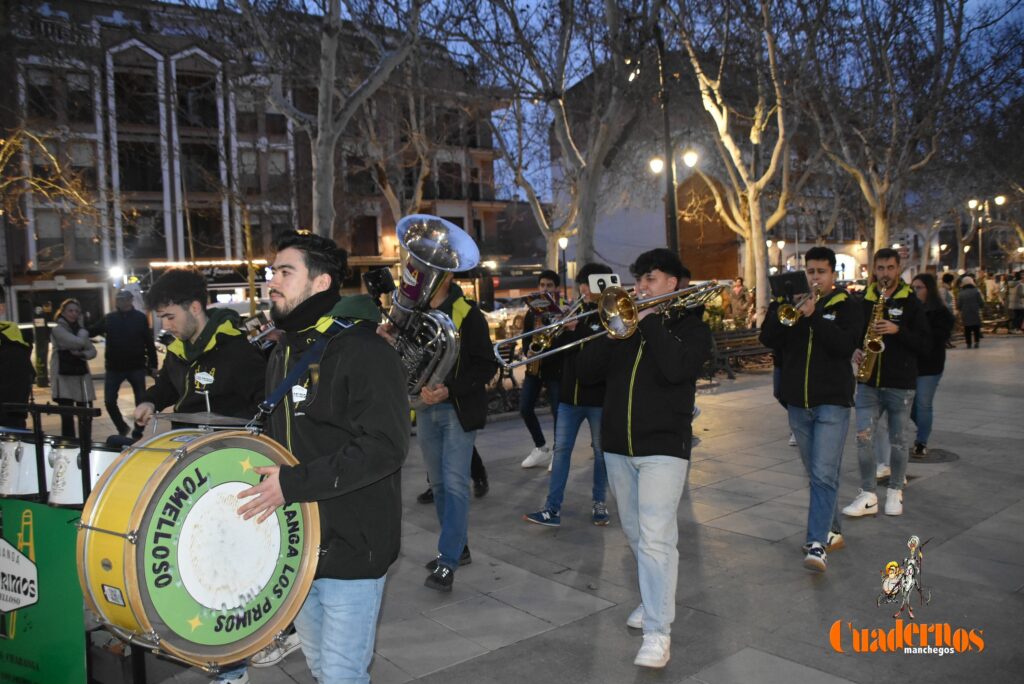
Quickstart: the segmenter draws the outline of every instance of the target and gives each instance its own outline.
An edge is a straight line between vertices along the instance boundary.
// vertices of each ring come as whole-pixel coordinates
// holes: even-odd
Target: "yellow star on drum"
[[[188,623],[191,627],[192,631],[195,631],[198,627],[203,626],[198,614],[193,618],[189,620],[188,619]]]
[[[247,456],[245,460],[239,462],[244,472],[250,471],[253,467],[248,456]]]

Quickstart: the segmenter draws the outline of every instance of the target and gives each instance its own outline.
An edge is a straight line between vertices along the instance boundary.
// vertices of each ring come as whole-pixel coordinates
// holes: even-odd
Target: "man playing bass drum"
[[[347,255],[327,238],[292,233],[278,242],[270,289],[273,318],[283,334],[269,360],[266,379],[267,394],[273,401],[290,371],[306,360],[307,365],[267,418],[267,434],[287,448],[300,462],[295,467],[258,467],[263,483],[238,493],[245,502],[238,511],[247,519],[257,516],[260,523],[284,503],[318,501],[322,534],[316,578],[295,623],[309,668],[318,682],[367,682],[387,570],[398,557],[401,531],[401,469],[407,454],[409,435],[405,373],[398,354],[376,331],[379,309],[368,295],[340,297],[339,290]],[[303,354],[323,339],[324,346],[308,361]]]
[[[836,255],[831,249],[818,246],[806,251],[805,258],[807,278],[819,297],[809,296],[796,306],[800,316],[792,327],[781,323],[778,315],[780,302],[776,301],[770,305],[759,339],[766,346],[776,350],[781,358],[781,398],[787,404],[789,426],[796,439],[804,466],[810,479],[810,503],[807,521],[804,567],[823,573],[827,566],[826,550],[841,548],[843,543],[838,517],[837,498],[843,449],[848,430],[855,384],[849,358],[859,346],[862,329],[862,313],[859,304],[841,288],[835,286]]]

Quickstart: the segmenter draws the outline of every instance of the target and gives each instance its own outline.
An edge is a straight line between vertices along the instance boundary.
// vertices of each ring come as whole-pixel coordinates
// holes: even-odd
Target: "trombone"
[[[682,289],[661,295],[638,299],[630,290],[612,285],[601,292],[596,309],[573,315],[572,311],[583,303],[582,296],[563,318],[550,324],[498,342],[494,346],[495,355],[502,368],[508,370],[546,358],[606,335],[618,340],[628,339],[635,333],[639,323],[639,312],[657,306],[657,313],[663,315],[677,310],[694,308],[704,305],[726,287],[712,281],[707,283]],[[505,362],[500,352],[503,346],[514,345],[520,340],[537,335],[553,340],[566,324],[597,314],[603,330],[580,339],[513,362]]]

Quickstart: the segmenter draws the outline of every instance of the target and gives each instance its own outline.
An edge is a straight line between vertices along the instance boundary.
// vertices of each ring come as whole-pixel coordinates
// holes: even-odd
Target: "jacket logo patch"
[[[903,308],[891,308],[889,311],[890,316],[894,318],[902,316],[903,312]]]
[[[830,312],[822,315],[822,318],[826,320],[834,321],[836,319],[836,315],[834,312]]]
[[[202,389],[206,386],[214,383],[215,378],[212,373],[204,371],[200,371],[195,374],[194,379],[198,389]]]
[[[293,386],[291,390],[292,398],[293,403],[298,403],[303,401],[307,398],[308,392],[306,388],[298,384]]]

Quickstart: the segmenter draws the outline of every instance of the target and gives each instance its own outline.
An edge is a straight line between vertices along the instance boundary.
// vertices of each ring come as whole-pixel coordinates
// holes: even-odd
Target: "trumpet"
[[[781,324],[788,327],[794,326],[802,316],[801,312],[796,305],[787,302],[780,305],[777,311],[778,319]],[[815,283],[813,293],[814,300],[816,304],[821,296],[821,288]]]
[[[619,340],[627,339],[635,333],[639,323],[639,312],[654,307],[659,315],[666,315],[676,311],[696,308],[705,304],[726,287],[713,281],[705,284],[689,287],[661,295],[637,299],[635,294],[624,288],[616,286],[609,287],[601,292],[596,310],[572,315],[568,314],[557,322],[499,342],[494,345],[495,355],[502,367],[507,370],[560,353],[606,335]],[[604,330],[514,362],[505,362],[500,352],[502,347],[534,335],[549,335],[553,338],[566,324],[597,314]],[[573,308],[583,305],[581,297]]]

